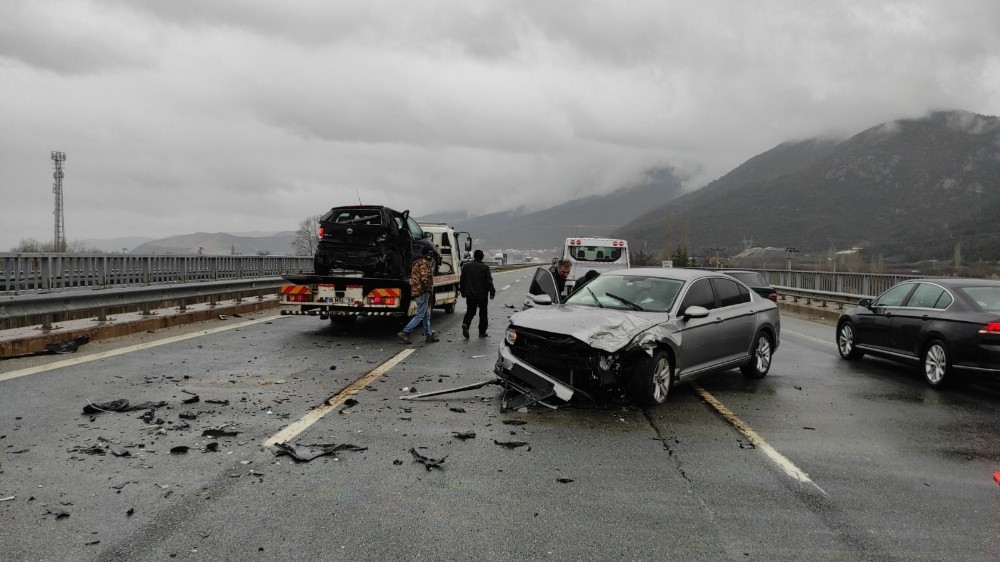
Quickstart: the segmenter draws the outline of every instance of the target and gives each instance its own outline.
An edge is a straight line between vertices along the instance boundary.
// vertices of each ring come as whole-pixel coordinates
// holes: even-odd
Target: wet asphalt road
[[[522,301],[529,274],[524,270],[496,274],[499,293],[491,305],[491,338],[464,340],[460,334],[461,314],[433,313],[441,343],[404,345],[394,338],[399,324],[364,320],[346,330],[317,319],[260,314],[86,345],[76,354],[0,361],[0,542],[5,560],[431,559],[442,560],[578,559],[697,560],[1000,560],[1000,488],[991,476],[1000,469],[997,385],[973,383],[945,393],[926,388],[913,370],[871,358],[848,364],[835,354],[832,326],[784,314],[782,342],[765,380],[747,381],[736,370],[676,388],[666,404],[646,411],[620,406],[500,412],[498,386],[406,402],[399,396],[491,380],[498,340],[507,318]],[[263,443],[300,423],[303,430],[288,441],[301,444],[349,444],[359,447],[299,464]],[[147,423],[143,411],[82,414],[84,405],[119,399],[166,402]],[[372,380],[354,394],[340,392],[367,375]],[[316,407],[334,395],[338,405],[322,416]],[[444,463],[428,470],[411,451]],[[204,436],[206,429],[236,432],[230,436]],[[475,432],[475,438],[459,439],[455,432]]]

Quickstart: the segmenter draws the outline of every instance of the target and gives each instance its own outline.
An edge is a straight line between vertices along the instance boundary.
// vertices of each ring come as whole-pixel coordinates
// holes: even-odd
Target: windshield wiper
[[[592,297],[599,308],[604,308],[597,297],[589,287],[585,287],[585,288]]]
[[[621,302],[629,307],[634,310],[639,311],[645,310],[639,305],[629,300],[611,293],[606,292],[605,295]]]

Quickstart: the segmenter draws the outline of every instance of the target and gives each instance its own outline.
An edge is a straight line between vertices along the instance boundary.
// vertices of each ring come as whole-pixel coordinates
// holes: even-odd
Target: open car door
[[[552,272],[547,268],[538,267],[535,272],[529,288],[529,291],[525,298],[524,304],[522,309],[527,309],[539,305],[558,304],[560,301],[555,281]]]

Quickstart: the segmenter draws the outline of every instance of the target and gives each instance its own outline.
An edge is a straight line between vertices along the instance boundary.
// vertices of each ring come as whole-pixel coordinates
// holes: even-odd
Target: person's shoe
[[[464,338],[467,339],[470,337],[469,328],[469,326],[463,323],[462,328],[462,333]]]
[[[439,338],[435,335],[431,335],[426,338],[425,343],[431,343],[440,342]]]
[[[411,343],[411,341],[408,333],[402,331],[397,334],[397,336],[403,343],[407,343],[407,344]]]
[[[485,332],[481,332],[479,335],[480,338],[483,338],[488,337],[488,334]]]

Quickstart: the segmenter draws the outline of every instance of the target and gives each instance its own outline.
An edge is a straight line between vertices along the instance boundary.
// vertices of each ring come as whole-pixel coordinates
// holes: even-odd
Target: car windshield
[[[1000,312],[1000,287],[994,286],[979,286],[977,287],[966,287],[962,290],[971,298],[975,301],[977,305],[985,311],[996,312]]]
[[[641,275],[616,275],[606,274],[595,278],[565,300],[567,304],[613,309],[655,312],[666,312],[670,310],[684,282],[679,280]]]

